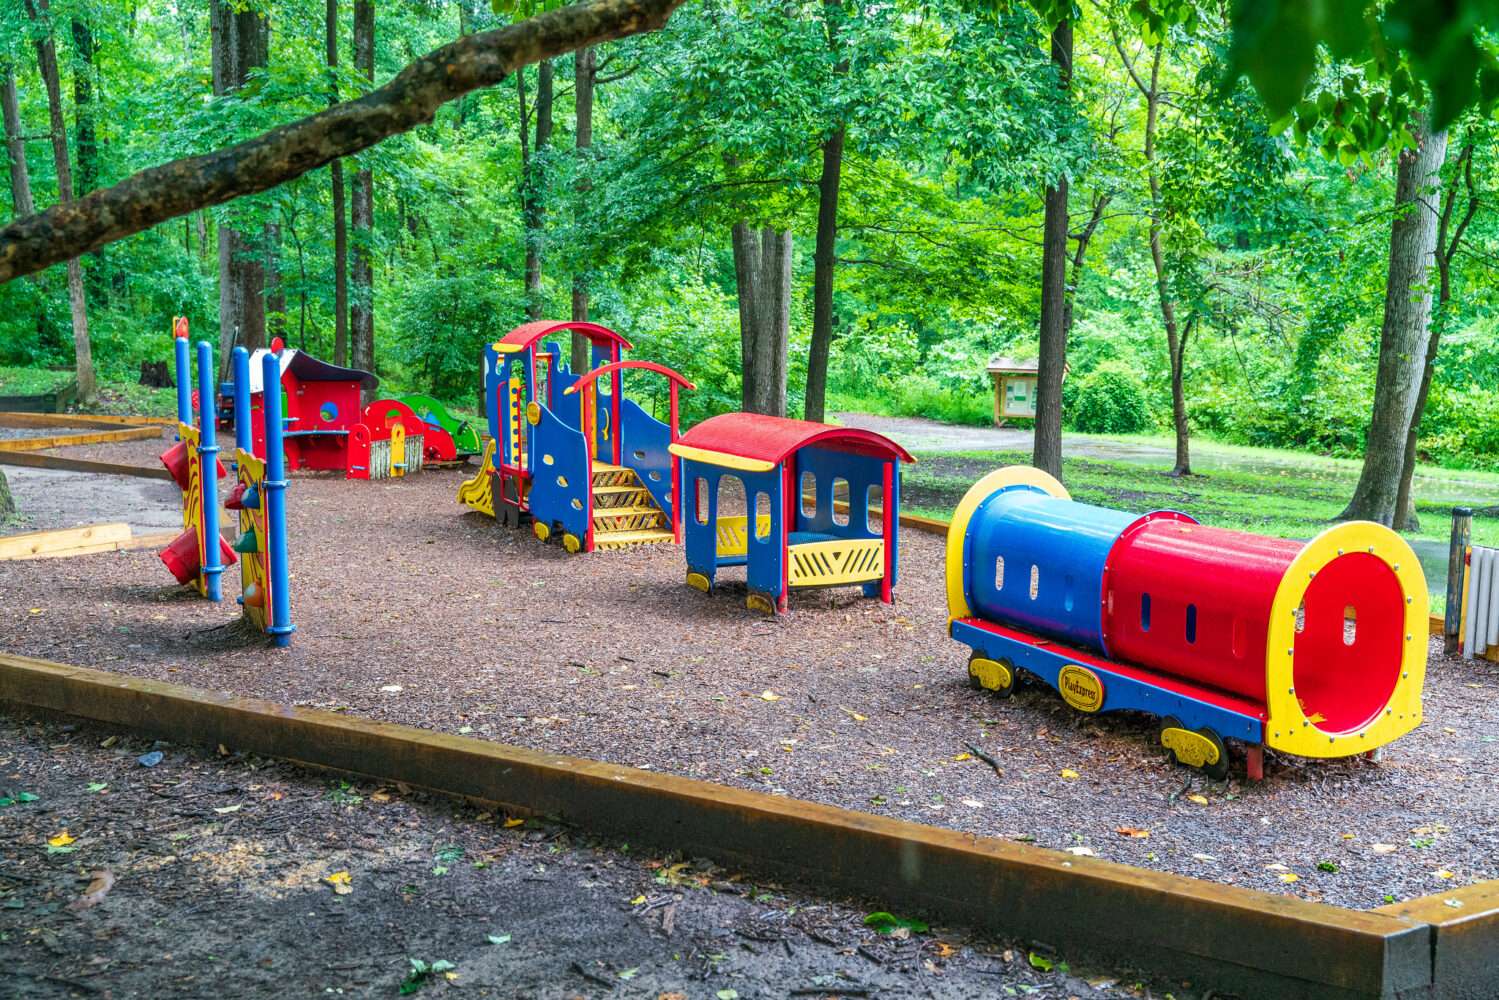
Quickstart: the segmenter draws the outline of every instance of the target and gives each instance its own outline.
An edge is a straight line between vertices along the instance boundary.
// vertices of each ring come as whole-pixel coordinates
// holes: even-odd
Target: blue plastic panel
[[[683,505],[682,514],[684,548],[689,571],[703,574],[711,583],[719,565],[747,564],[747,582],[751,588],[777,597],[782,593],[785,576],[784,561],[784,509],[779,468],[768,473],[744,473],[689,459],[683,459],[681,464]],[[757,539],[751,528],[746,556],[719,559],[717,555],[717,526],[720,482],[726,476],[734,476],[742,481],[751,509],[760,491],[769,494],[770,515],[770,529],[766,537]],[[696,505],[697,481],[701,478],[707,482],[707,500],[706,523],[699,523]],[[750,510],[748,524],[755,524],[755,512]]]
[[[534,462],[531,466],[532,484],[529,496],[530,510],[535,521],[551,525],[560,522],[564,531],[584,540],[589,524],[589,505],[591,486],[591,472],[583,435],[561,421],[544,405],[540,410],[540,421],[532,430],[531,444]]]
[[[983,617],[1015,625],[1103,654],[1101,601],[1103,568],[1111,547],[1122,531],[1137,519],[1135,515],[1054,498],[1025,486],[994,493],[977,508],[969,523],[964,549],[969,604]]]
[[[621,448],[621,464],[633,470],[656,502],[670,518],[672,508],[671,485],[671,456],[667,450],[670,443],[670,426],[652,417],[632,399],[624,398],[621,407],[623,418]]]
[[[747,496],[747,522],[749,526],[747,552],[747,582],[750,588],[777,597],[783,594],[786,574],[785,561],[785,542],[786,538],[785,507],[781,467],[777,467],[769,472],[740,474]],[[770,514],[769,532],[763,537],[758,537],[755,528],[759,515]],[[768,494],[768,511],[757,507],[757,501],[761,492]]]
[[[1143,681],[1136,677],[1109,670],[1090,657],[1083,665],[1098,675],[1103,684],[1104,698],[1100,711],[1131,709],[1144,711],[1159,716],[1176,716],[1188,729],[1209,728],[1221,735],[1259,744],[1263,739],[1263,720],[1259,716],[1241,712]],[[1070,658],[1066,649],[1054,646],[1040,647],[989,631],[961,619],[951,623],[951,637],[992,660],[1006,659],[1038,676],[1054,689],[1058,688],[1059,675],[1063,667],[1078,660]]]

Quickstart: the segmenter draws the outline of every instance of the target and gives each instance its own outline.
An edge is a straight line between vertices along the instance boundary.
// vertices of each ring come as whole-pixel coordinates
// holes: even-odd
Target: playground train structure
[[[1392,530],[1369,522],[1339,523],[1305,543],[1201,525],[1187,515],[1166,510],[1140,516],[1074,502],[1059,482],[1034,468],[1012,467],[993,472],[972,487],[958,506],[947,536],[946,577],[950,636],[971,649],[968,670],[970,685],[1008,696],[1021,669],[1041,679],[1082,713],[1134,708],[1160,717],[1161,741],[1177,761],[1222,779],[1230,767],[1225,738],[1247,744],[1249,778],[1262,778],[1264,747],[1309,758],[1369,755],[1419,725],[1428,640],[1428,602],[1425,578],[1413,550]]]

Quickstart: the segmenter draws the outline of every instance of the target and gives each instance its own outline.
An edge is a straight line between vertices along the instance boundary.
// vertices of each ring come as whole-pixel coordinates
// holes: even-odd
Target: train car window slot
[[[1032,564],[1030,573],[1029,596],[1031,600],[1036,600],[1038,596],[1039,584],[1039,570],[1038,565]]]
[[[1306,620],[1306,608],[1304,599],[1297,607],[1295,613],[1295,619],[1296,621],[1295,630],[1298,635],[1305,630]]]
[[[1356,608],[1349,606],[1345,609],[1345,618],[1343,630],[1343,642],[1345,646],[1353,646],[1356,640],[1357,626],[1357,617]]]
[[[1140,629],[1143,632],[1149,632],[1151,625],[1151,599],[1149,593],[1142,593],[1141,598]]]
[[[698,477],[695,482],[695,517],[698,524],[707,525],[709,518],[709,486],[705,478]]]
[[[834,478],[832,482],[832,497],[836,500],[841,495],[851,506],[852,494],[847,479]],[[847,526],[850,520],[849,509],[839,512],[835,504],[831,513],[834,525]]]
[[[1003,556],[996,557],[995,578],[995,588],[997,592],[1003,590],[1005,565]]]
[[[1195,604],[1188,604],[1186,609],[1185,624],[1185,635],[1186,641],[1190,644],[1195,644],[1197,636],[1197,614]]]

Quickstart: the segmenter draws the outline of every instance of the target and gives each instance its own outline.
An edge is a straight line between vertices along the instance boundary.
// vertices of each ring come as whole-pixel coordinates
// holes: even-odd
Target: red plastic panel
[[[762,414],[736,412],[717,415],[697,424],[679,438],[680,445],[777,464],[798,449],[815,443],[821,448],[872,457],[909,462],[915,461],[905,449],[888,438],[875,432]]]
[[[599,347],[616,344],[623,350],[632,349],[632,345],[613,330],[597,324],[583,322],[542,320],[524,324],[507,333],[501,340],[501,344],[525,348],[554,332],[575,331],[585,334],[594,346]]]
[[[1115,545],[1105,578],[1105,627],[1107,648],[1114,658],[1142,664],[1264,703],[1266,679],[1265,645],[1269,612],[1278,584],[1303,543],[1169,520],[1154,520],[1132,526]]]
[[[1335,558],[1313,577],[1303,599],[1304,617],[1294,645],[1293,677],[1298,701],[1311,722],[1325,732],[1339,734],[1358,731],[1384,710],[1399,680],[1404,639],[1404,597],[1398,578],[1383,560],[1362,551]],[[1354,608],[1352,635],[1347,634],[1345,611]]]

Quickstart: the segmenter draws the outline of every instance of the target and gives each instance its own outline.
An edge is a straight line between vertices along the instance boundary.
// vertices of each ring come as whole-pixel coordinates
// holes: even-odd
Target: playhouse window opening
[[[771,532],[771,497],[767,491],[759,491],[755,494],[750,516],[754,530],[754,536],[757,540],[768,538]]]
[[[815,474],[810,471],[803,471],[801,475],[801,510],[804,517],[813,518],[817,512],[817,483]]]
[[[850,523],[849,510],[847,506],[841,513],[837,508],[836,501],[842,499],[846,504],[851,502],[852,496],[848,481],[842,478],[834,478],[832,482],[833,511],[831,512],[833,523],[839,526],[846,526]]]
[[[694,516],[698,524],[706,525],[709,520],[709,509],[710,505],[709,486],[704,478],[698,477],[695,481],[694,495],[695,505]]]
[[[884,528],[884,491],[881,485],[873,485],[866,491],[866,528],[871,534],[882,535]],[[879,508],[878,512],[875,508]]]

